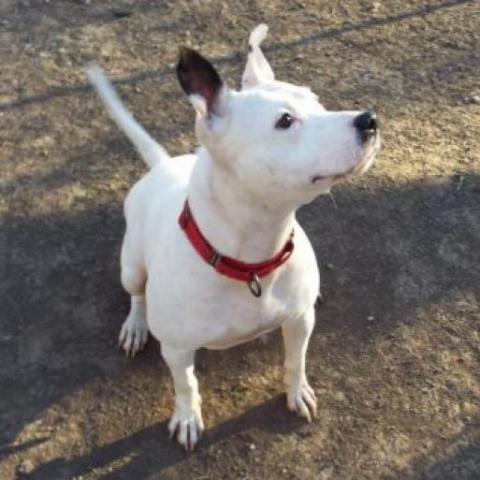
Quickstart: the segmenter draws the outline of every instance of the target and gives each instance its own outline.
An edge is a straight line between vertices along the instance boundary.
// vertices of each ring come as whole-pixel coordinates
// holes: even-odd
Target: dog
[[[126,231],[121,250],[121,282],[131,297],[131,309],[118,337],[120,344],[129,356],[134,356],[146,343],[149,330],[161,345],[161,353],[172,374],[175,390],[175,407],[169,426],[170,435],[188,450],[192,450],[204,429],[198,383],[194,370],[194,354],[198,348],[221,349],[246,342],[281,326],[285,348],[285,383],[288,408],[310,421],[316,416],[316,398],[305,373],[306,351],[315,321],[314,307],[320,288],[319,271],[313,247],[295,217],[295,211],[346,178],[365,172],[373,162],[380,144],[377,120],[373,113],[358,111],[327,112],[310,89],[277,80],[260,47],[269,29],[262,23],[249,36],[249,51],[240,92],[230,89],[209,61],[192,49],[182,47],[176,71],[179,82],[196,112],[195,130],[200,146],[196,153],[173,158],[142,128],[125,108],[102,70],[95,64],[87,68],[88,77],[114,120],[138,150],[150,170],[130,191],[125,202]]]

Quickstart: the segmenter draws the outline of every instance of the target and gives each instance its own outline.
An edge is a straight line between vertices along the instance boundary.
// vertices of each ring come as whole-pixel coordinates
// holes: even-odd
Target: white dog
[[[168,429],[186,449],[192,449],[202,433],[201,399],[194,371],[194,353],[200,348],[222,349],[244,342],[281,326],[285,345],[285,381],[288,407],[310,421],[316,412],[316,398],[304,372],[307,346],[314,324],[314,306],[319,290],[319,271],[312,246],[295,217],[295,210],[325,192],[347,176],[364,172],[372,162],[379,145],[376,117],[368,112],[331,112],[324,109],[310,89],[275,80],[274,73],[259,47],[267,32],[267,25],[260,25],[250,34],[250,49],[240,92],[229,89],[209,62],[193,50],[182,48],[177,69],[178,79],[196,111],[196,135],[202,146],[196,153],[172,158],[143,129],[123,106],[100,67],[89,66],[88,75],[113,118],[137,148],[151,170],[132,188],[124,204],[127,227],[121,254],[121,277],[123,286],[131,296],[131,310],[121,329],[120,344],[132,356],[146,344],[148,329],[161,343],[161,352],[172,373],[176,395],[174,412]]]

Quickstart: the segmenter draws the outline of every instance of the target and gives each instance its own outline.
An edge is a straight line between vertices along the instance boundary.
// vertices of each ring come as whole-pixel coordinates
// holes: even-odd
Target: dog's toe
[[[119,347],[123,349],[128,357],[133,358],[138,352],[142,350],[146,343],[148,338],[148,328],[145,319],[130,318],[129,316],[122,326],[119,336]]]
[[[170,438],[176,437],[177,441],[188,451],[192,451],[200,438],[204,429],[203,421],[200,412],[191,411],[189,414],[185,415],[178,414],[175,412],[169,423]]]
[[[292,388],[287,391],[287,404],[289,409],[295,412],[300,416],[306,418],[309,423],[316,417],[317,409],[317,402],[314,391],[306,381],[295,388]]]

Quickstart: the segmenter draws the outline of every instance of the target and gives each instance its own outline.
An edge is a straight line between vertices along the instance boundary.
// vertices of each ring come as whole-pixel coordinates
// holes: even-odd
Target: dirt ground
[[[479,1],[349,0],[207,1],[0,0],[0,177],[1,181],[0,424],[0,479],[46,479],[407,479],[467,480],[480,478],[480,11]],[[199,351],[198,366],[207,432],[197,450],[189,456],[167,438],[166,423],[173,404],[171,380],[154,339],[133,362],[116,349],[117,332],[127,312],[127,297],[120,286],[118,257],[123,227],[122,201],[129,187],[144,173],[144,166],[122,134],[110,122],[85,82],[82,66],[95,57],[116,80],[127,105],[172,154],[193,149],[193,114],[172,73],[179,44],[193,45],[212,59],[233,87],[239,84],[249,30],[262,20],[272,26],[265,50],[279,78],[311,86],[329,109],[374,109],[380,117],[384,140],[378,162],[368,175],[334,189],[336,204],[324,196],[299,213],[319,257],[326,304],[317,309],[317,324],[309,350],[308,372],[319,397],[319,416],[309,425],[287,412],[282,391],[282,345],[278,334],[223,352]]]

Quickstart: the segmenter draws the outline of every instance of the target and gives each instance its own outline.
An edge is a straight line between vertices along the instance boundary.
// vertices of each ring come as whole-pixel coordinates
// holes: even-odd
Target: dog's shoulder
[[[295,246],[291,257],[286,263],[282,274],[280,274],[276,281],[272,292],[279,302],[284,304],[287,311],[293,316],[303,312],[315,302],[320,288],[320,276],[317,261],[314,250],[306,234],[301,226],[295,221],[294,232],[295,230],[294,242]]]
[[[196,155],[188,154],[168,159],[168,162],[163,162],[158,164],[133,185],[126,197],[124,205],[125,216],[128,218],[131,214],[135,215],[138,210],[146,208],[162,198],[167,196],[171,193],[172,189],[186,188],[189,182],[194,165],[196,161]]]

